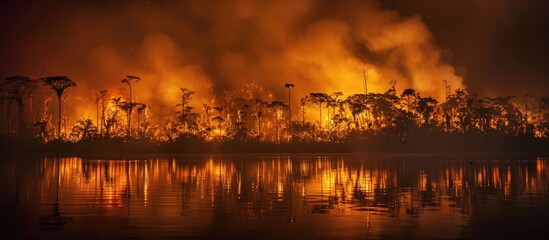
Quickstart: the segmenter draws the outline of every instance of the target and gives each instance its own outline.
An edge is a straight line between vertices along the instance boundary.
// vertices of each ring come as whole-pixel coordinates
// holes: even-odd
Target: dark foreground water
[[[0,213],[3,239],[162,239],[166,238],[229,239],[454,239],[460,238],[477,239],[548,239],[549,235],[549,160],[542,158],[500,158],[487,157],[376,155],[361,156],[279,155],[219,155],[215,156],[187,156],[121,160],[16,156],[3,157],[0,162]]]

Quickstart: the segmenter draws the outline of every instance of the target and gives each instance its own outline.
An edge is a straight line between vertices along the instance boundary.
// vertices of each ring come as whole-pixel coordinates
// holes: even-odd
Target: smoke
[[[2,56],[0,72],[3,76],[24,75],[34,78],[55,75],[67,75],[78,83],[78,87],[67,90],[68,102],[73,99],[76,104],[67,107],[67,111],[77,118],[84,112],[89,117],[96,113],[92,93],[108,88],[110,95],[128,97],[120,81],[127,75],[135,75],[144,79],[134,87],[134,100],[146,103],[157,109],[174,109],[180,97],[180,87],[189,88],[197,92],[190,105],[198,108],[205,102],[220,102],[219,98],[228,90],[245,97],[244,86],[252,82],[262,87],[257,96],[266,100],[287,99],[283,83],[292,82],[296,87],[292,90],[298,98],[312,92],[331,92],[342,91],[346,96],[363,92],[363,68],[368,72],[368,92],[383,92],[389,88],[389,81],[396,80],[398,92],[406,88],[414,88],[424,96],[431,96],[441,100],[444,95],[443,84],[444,79],[454,88],[464,87],[460,76],[456,75],[454,68],[442,61],[442,55],[427,27],[419,16],[402,16],[396,11],[382,8],[377,1],[342,1],[335,5],[332,1],[294,0],[261,1],[243,0],[223,1],[203,0],[196,1],[100,1],[95,3],[70,1],[62,4],[37,2],[28,6],[18,6],[18,15],[9,26],[2,26],[5,37],[1,46]],[[7,12],[5,18],[15,17]]]

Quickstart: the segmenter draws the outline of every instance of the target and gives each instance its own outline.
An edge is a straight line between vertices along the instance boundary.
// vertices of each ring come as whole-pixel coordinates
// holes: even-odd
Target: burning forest
[[[77,1],[51,5],[39,2],[23,6],[10,2],[24,21],[4,21],[5,36],[1,48],[6,57],[1,60],[0,73],[4,79],[0,81],[1,106],[0,131],[4,142],[27,141],[44,144],[61,143],[88,144],[113,141],[125,143],[137,142],[150,144],[189,143],[204,145],[219,143],[245,143],[283,145],[299,143],[344,144],[362,142],[355,147],[378,145],[448,139],[474,140],[507,139],[528,145],[528,141],[547,143],[548,137],[548,100],[543,73],[516,71],[528,84],[518,87],[504,76],[482,79],[494,71],[481,74],[470,65],[471,71],[453,62],[470,62],[490,70],[489,65],[476,62],[494,57],[482,47],[454,53],[438,42],[449,42],[431,18],[405,12],[406,3],[393,5],[391,1],[347,1],[335,4],[330,1],[317,0],[293,1],[167,1],[115,1],[90,3]],[[499,11],[504,13],[514,6],[501,5]],[[465,41],[466,47],[475,45]]]
[[[390,81],[385,92],[367,92],[368,81],[365,69],[363,77],[364,92],[348,95],[338,91],[330,93],[315,92],[300,96],[292,92],[301,86],[289,83],[279,86],[287,94],[286,98],[277,99],[263,92],[262,87],[253,83],[244,84],[241,92],[226,91],[218,98],[196,105],[192,100],[197,93],[191,89],[181,87],[178,95],[179,101],[172,103],[178,110],[170,114],[162,109],[155,109],[146,102],[140,102],[138,92],[142,79],[137,76],[128,75],[120,82],[120,86],[127,90],[125,95],[112,94],[109,90],[101,90],[90,96],[95,112],[87,113],[88,117],[76,120],[74,124],[69,124],[71,118],[64,111],[71,103],[62,97],[78,84],[66,76],[54,76],[34,80],[21,76],[6,77],[2,84],[3,106],[2,128],[4,137],[19,139],[33,139],[41,143],[56,142],[91,144],[108,141],[187,145],[217,143],[257,144],[296,144],[329,143],[340,144],[367,143],[374,144],[385,141],[405,142],[438,137],[455,138],[475,136],[487,139],[514,138],[547,141],[549,135],[548,98],[536,98],[528,95],[501,97],[481,97],[462,89],[452,90],[450,85],[444,80],[445,98],[441,101],[429,96],[424,97],[412,87],[397,92],[397,81]],[[57,113],[57,121],[52,120]]]

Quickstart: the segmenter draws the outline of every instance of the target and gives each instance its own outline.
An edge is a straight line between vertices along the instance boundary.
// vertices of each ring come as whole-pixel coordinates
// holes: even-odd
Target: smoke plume
[[[180,97],[180,87],[188,88],[197,92],[190,104],[198,108],[205,102],[218,102],[226,91],[245,97],[245,85],[254,84],[260,87],[255,96],[267,100],[286,99],[285,83],[290,82],[297,86],[292,90],[297,99],[311,92],[332,92],[341,91],[346,95],[363,93],[363,68],[367,73],[368,92],[386,92],[391,80],[396,80],[399,94],[404,88],[414,88],[424,96],[430,96],[443,100],[443,80],[447,81],[453,89],[463,87],[462,78],[457,75],[453,67],[442,61],[442,55],[426,25],[419,16],[403,16],[396,11],[385,9],[376,1],[313,1],[278,0],[274,1],[236,0],[226,1],[202,0],[198,1],[101,1],[93,3],[70,1],[37,2],[19,7],[18,16],[10,21],[13,26],[5,29],[0,51],[9,57],[2,59],[0,72],[3,76],[24,75],[34,78],[56,75],[66,75],[78,83],[78,87],[67,90],[68,100],[76,103],[67,105],[67,111],[77,118],[83,113],[94,117],[93,93],[107,88],[110,95],[128,97],[120,81],[127,75],[135,75],[144,79],[134,87],[135,100],[146,103],[157,109],[175,109]]]

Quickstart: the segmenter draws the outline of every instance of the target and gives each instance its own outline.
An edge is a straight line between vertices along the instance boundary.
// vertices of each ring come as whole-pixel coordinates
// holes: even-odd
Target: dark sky
[[[360,64],[373,68],[379,63],[379,80],[375,80],[376,74],[372,69],[373,89],[383,90],[388,77],[398,79],[401,87],[414,87],[436,96],[436,91],[428,87],[434,83],[417,79],[430,78],[428,69],[433,69],[433,79],[442,80],[441,75],[455,75],[463,78],[463,84],[471,91],[486,95],[514,95],[527,92],[542,96],[549,93],[549,68],[547,61],[549,38],[549,18],[547,1],[539,0],[434,0],[334,1],[330,0],[308,1],[178,1],[174,0],[156,1],[77,1],[5,0],[0,3],[0,76],[25,75],[36,78],[46,75],[70,75],[80,79],[80,86],[98,88],[99,79],[120,79],[126,74],[138,73],[143,76],[167,76],[174,73],[193,77],[182,82],[192,82],[194,89],[213,88],[215,93],[225,88],[236,88],[232,83],[254,78],[262,79],[260,84],[273,89],[288,79],[303,85],[327,80],[325,86],[340,87],[333,78],[348,70],[343,64],[348,63],[354,73],[350,77],[360,78]],[[410,40],[386,46],[392,28]],[[441,59],[420,70],[425,62],[440,55]],[[150,86],[150,91],[162,91],[162,86]],[[210,82],[203,87],[197,82]],[[373,28],[373,33],[363,33]],[[322,56],[315,52],[326,52]]]
[[[549,7],[549,2],[542,0],[436,0],[414,0],[408,1],[384,0],[383,3],[387,8],[398,9],[402,14],[409,15],[419,14],[433,32],[437,44],[450,56],[447,60],[464,76],[464,80],[470,91],[478,92],[491,92],[495,94],[516,94],[521,91],[533,92],[542,95],[547,95],[549,91],[549,63],[547,59],[549,52],[549,15],[547,11]]]

